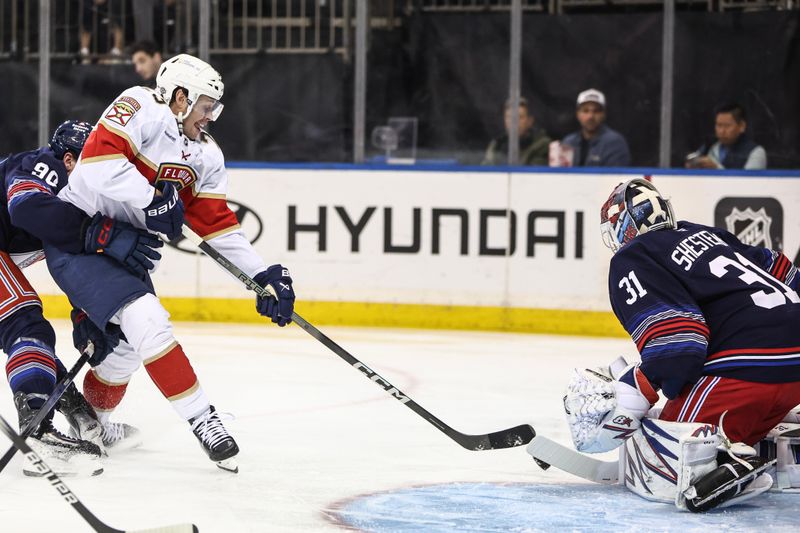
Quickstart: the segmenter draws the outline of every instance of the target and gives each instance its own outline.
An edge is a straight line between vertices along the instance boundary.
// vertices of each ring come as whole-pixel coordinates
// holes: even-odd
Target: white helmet
[[[212,120],[217,120],[224,106],[219,102],[223,96],[224,86],[219,73],[205,61],[187,54],[180,54],[162,63],[156,78],[157,91],[165,101],[169,103],[176,88],[180,87],[185,89],[188,93],[188,108],[184,114],[179,114],[178,119],[180,123],[191,111],[193,106],[201,95],[205,95],[213,99],[216,103],[212,112]]]

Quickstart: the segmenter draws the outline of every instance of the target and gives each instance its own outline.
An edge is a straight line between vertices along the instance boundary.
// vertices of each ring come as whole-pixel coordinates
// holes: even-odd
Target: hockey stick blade
[[[295,312],[291,316],[292,321],[317,340],[392,396],[422,417],[464,448],[475,451],[509,448],[525,445],[535,437],[535,431],[531,425],[523,425],[483,435],[470,435],[458,432],[430,413],[376,372],[360,361]],[[184,223],[182,230],[183,236],[195,245],[208,256],[239,280],[249,289],[264,297],[275,297],[270,291],[258,283],[205,241]]]
[[[619,482],[619,461],[605,461],[593,458],[558,443],[544,436],[536,435],[529,443],[526,450],[538,463],[544,462],[561,470],[590,481],[603,484],[614,484]]]
[[[27,438],[49,414],[60,400],[63,394],[86,363],[90,359],[94,352],[94,346],[90,341],[78,360],[68,372],[56,386],[46,401],[37,413],[20,434],[22,438]],[[0,472],[4,469],[17,452],[17,447],[12,445],[0,459]]]
[[[128,530],[124,533],[198,533],[198,527],[192,524],[179,524],[175,525],[161,527],[148,529]]]
[[[89,510],[67,486],[56,473],[52,471],[40,457],[32,450],[23,437],[16,433],[4,418],[0,415],[0,431],[6,435],[34,466],[41,475],[82,517],[97,533],[126,533],[126,531],[113,528],[103,522]],[[134,530],[128,533],[198,533],[197,527],[192,524],[181,524],[172,526],[141,530]]]

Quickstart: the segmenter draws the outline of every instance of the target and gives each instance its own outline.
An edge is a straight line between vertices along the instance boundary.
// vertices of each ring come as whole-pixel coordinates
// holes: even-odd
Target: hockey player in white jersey
[[[256,309],[281,327],[289,323],[295,298],[288,270],[280,265],[267,266],[246,238],[226,201],[227,178],[221,149],[204,130],[209,122],[217,119],[223,107],[220,101],[224,88],[220,75],[208,63],[183,53],[165,62],[158,71],[156,90],[136,86],[123,92],[103,113],[88,140],[68,185],[59,196],[90,214],[98,212],[162,234],[171,240],[179,236],[184,222],[263,286],[271,285],[278,298],[257,298]],[[173,334],[169,316],[157,297],[148,274],[139,278],[105,258],[74,255],[47,249],[48,266],[55,280],[76,306],[82,308],[96,325],[119,324],[126,338],[104,362],[85,375],[84,394],[96,410],[103,427],[103,443],[109,450],[137,443],[138,431],[129,425],[110,422],[109,416],[124,396],[128,380],[141,363],[180,417],[188,421],[201,446],[219,467],[234,472],[239,470],[234,458],[240,450],[204,392],[185,353]]]

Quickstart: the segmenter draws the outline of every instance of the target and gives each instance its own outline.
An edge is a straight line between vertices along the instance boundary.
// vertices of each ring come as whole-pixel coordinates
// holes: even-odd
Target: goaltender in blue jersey
[[[92,217],[56,196],[65,185],[93,126],[86,122],[66,121],[57,128],[48,146],[10,156],[0,162],[0,179],[5,191],[0,209],[0,346],[8,357],[5,368],[19,417],[21,431],[27,427],[47,400],[57,383],[67,371],[55,353],[55,332],[43,315],[41,299],[20,270],[43,258],[43,241],[63,251],[78,254],[103,254],[110,261],[117,261],[136,272],[143,272],[161,256],[153,249],[162,245],[161,240],[147,232],[98,214]],[[99,461],[102,451],[98,445],[87,440],[68,437],[52,426],[52,411],[32,432],[28,443],[58,474],[102,473]],[[63,394],[57,406],[77,433],[99,441],[103,431],[92,408],[72,383]],[[90,363],[97,365],[118,341],[95,327],[81,311],[72,312],[74,327],[73,339],[78,349],[84,349],[90,339],[95,349]],[[28,475],[42,475],[25,461],[23,469]]]
[[[579,451],[595,453],[620,447],[620,482],[643,498],[674,503],[680,508],[699,511],[747,500],[771,488],[775,476],[778,488],[800,488],[800,437],[800,425],[793,410],[800,402],[800,302],[796,289],[798,282],[797,268],[780,252],[744,244],[724,230],[675,219],[671,204],[648,180],[634,179],[617,186],[601,209],[601,233],[607,246],[614,252],[609,269],[609,295],[613,311],[636,345],[642,361],[625,366],[624,361],[606,369],[575,369],[564,402],[573,441]],[[651,409],[659,399],[658,390],[668,398],[662,409]]]
[[[787,326],[800,323],[800,304],[797,293],[797,269],[781,252],[745,245],[728,232],[717,228],[681,221],[674,230],[649,232],[622,247],[610,261],[609,292],[613,310],[636,344],[642,358],[641,371],[670,398],[677,397],[685,385],[694,383],[703,375],[729,377],[752,382],[775,383],[800,380],[800,328]]]

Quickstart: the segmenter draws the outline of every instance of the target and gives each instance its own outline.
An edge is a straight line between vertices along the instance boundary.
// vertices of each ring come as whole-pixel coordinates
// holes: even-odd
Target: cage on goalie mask
[[[615,252],[637,236],[652,231],[677,227],[670,201],[663,198],[655,187],[649,182],[643,179],[637,178],[618,185],[601,208],[601,233],[605,245]]]
[[[65,153],[69,151],[77,158],[80,154],[85,143],[92,129],[92,125],[87,122],[72,120],[67,120],[58,126],[54,132],[49,145],[54,154],[58,159],[62,159]]]

